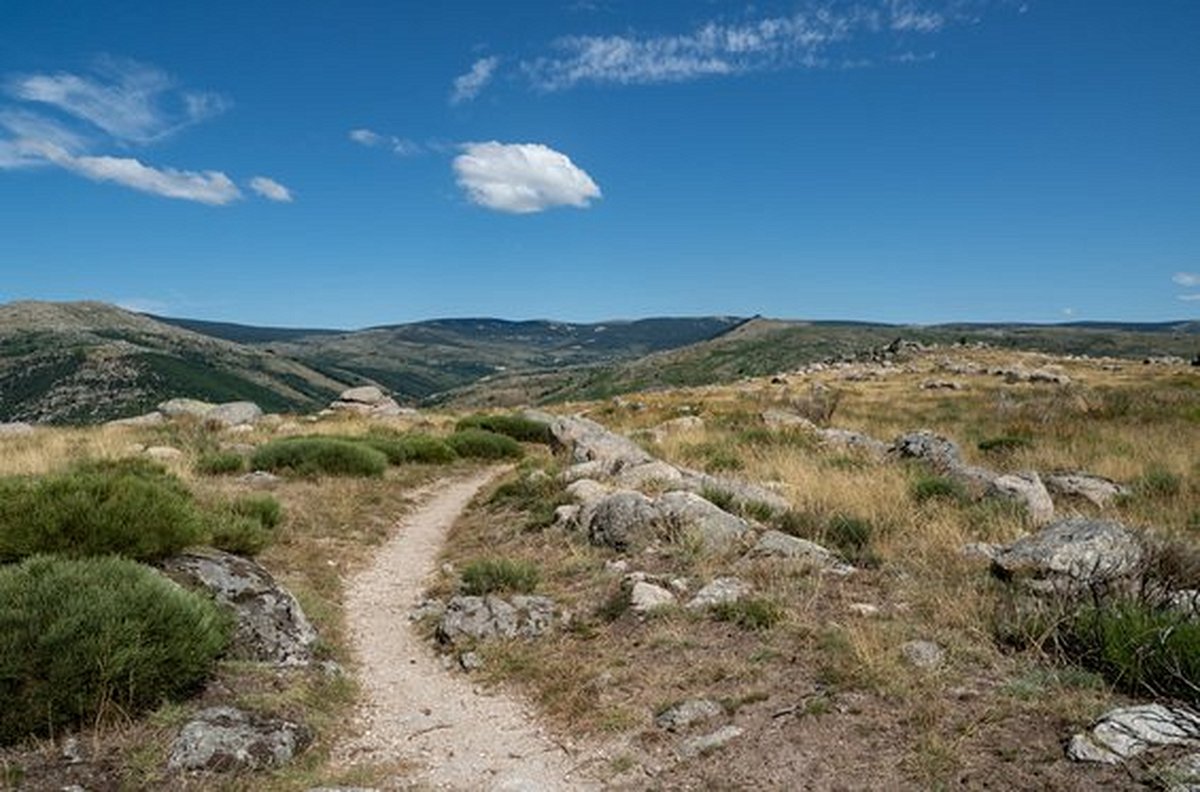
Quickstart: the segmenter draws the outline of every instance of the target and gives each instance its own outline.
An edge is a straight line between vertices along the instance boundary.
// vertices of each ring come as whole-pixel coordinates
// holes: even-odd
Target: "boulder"
[[[724,714],[724,708],[716,702],[706,699],[690,699],[671,706],[655,717],[655,723],[658,727],[671,731],[677,731]]]
[[[560,474],[560,479],[567,483],[573,483],[582,480],[594,480],[608,477],[608,470],[606,464],[600,461],[590,461],[575,464],[568,467]]]
[[[818,437],[823,444],[827,446],[840,447],[857,451],[861,451],[876,457],[884,457],[890,448],[886,443],[862,433],[850,430],[834,428],[817,430]]]
[[[378,386],[360,386],[345,390],[339,396],[337,401],[351,403],[356,403],[371,406],[378,404],[389,398]]]
[[[345,390],[329,406],[329,410],[336,412],[349,412],[370,417],[394,417],[417,414],[416,410],[401,407],[393,398],[387,395],[378,386],[360,386]]]
[[[705,424],[701,417],[688,415],[668,420],[661,423],[652,429],[650,433],[656,442],[660,442],[668,437],[680,434],[702,430]]]
[[[218,603],[232,609],[237,620],[230,655],[236,659],[266,662],[286,666],[309,665],[313,660],[313,649],[318,636],[292,594],[276,583],[271,574],[254,561],[216,550],[185,552],[162,561],[159,567],[167,576],[186,587],[209,592]]]
[[[660,515],[651,500],[641,493],[632,491],[619,491],[608,495],[597,501],[591,511],[586,527],[589,539],[595,545],[608,547],[618,551],[623,551],[636,544],[640,544],[652,539],[660,524]]]
[[[993,573],[1002,579],[1020,581],[1036,591],[1053,592],[1063,587],[1070,589],[1131,577],[1138,571],[1142,557],[1142,549],[1135,535],[1119,523],[1077,517],[1061,520],[1032,535],[1024,537],[998,552],[992,562]]]
[[[575,463],[595,461],[610,476],[626,468],[633,467],[653,461],[651,456],[629,439],[610,431],[597,422],[578,416],[556,417],[550,424],[550,430],[555,446],[569,450]]]
[[[665,462],[656,460],[632,467],[624,470],[618,474],[615,480],[618,486],[631,489],[644,489],[654,485],[672,485],[681,483],[683,479],[682,473],[672,465]]]
[[[509,602],[495,595],[480,596],[454,596],[448,603],[437,629],[437,638],[443,643],[455,645],[465,641],[493,638],[536,638],[551,628],[558,618],[556,604],[547,597],[522,595],[514,596]]]
[[[941,666],[944,661],[944,651],[938,644],[925,640],[913,640],[901,645],[901,652],[906,662],[914,667],[924,669],[935,669]]]
[[[695,610],[703,609],[718,605],[736,602],[750,593],[751,587],[737,577],[721,577],[714,580],[699,590],[695,596],[687,603],[687,608]]]
[[[35,430],[34,426],[25,422],[7,422],[5,423],[0,423],[0,437],[5,437],[24,436],[32,434]]]
[[[665,527],[674,532],[698,538],[707,549],[718,549],[753,535],[753,530],[747,521],[727,512],[695,493],[675,490],[658,497],[654,503]]]
[[[819,544],[772,529],[767,531],[760,536],[758,541],[748,554],[752,557],[770,557],[791,559],[809,562],[816,565],[830,565],[839,563],[835,554]]]
[[[1067,756],[1075,761],[1118,764],[1138,755],[1153,747],[1175,745],[1200,744],[1200,714],[1185,709],[1157,704],[1150,704],[1115,709],[1102,716],[1088,731],[1074,735],[1067,746]]]
[[[256,470],[241,475],[238,479],[239,483],[254,489],[272,489],[278,485],[281,480],[280,477],[267,471]]]
[[[1045,475],[1043,479],[1047,489],[1052,493],[1060,496],[1081,498],[1088,501],[1094,505],[1103,508],[1110,504],[1115,497],[1128,494],[1128,488],[1115,482],[1110,479],[1082,472],[1064,472]]]
[[[200,711],[184,726],[172,745],[167,768],[172,771],[210,771],[223,772],[277,768],[289,762],[311,742],[312,735],[306,727],[290,721],[253,715],[232,707],[214,707]]]
[[[889,449],[893,455],[902,459],[917,459],[925,462],[937,470],[944,472],[955,471],[963,466],[961,451],[955,442],[927,430],[923,430],[903,435],[895,440]]]
[[[183,458],[184,454],[180,449],[167,446],[153,446],[144,449],[143,454],[148,457],[156,461],[167,462],[177,460]]]
[[[986,495],[1014,501],[1023,506],[1031,522],[1037,526],[1046,525],[1054,519],[1054,504],[1038,473],[1030,471],[1020,473],[1001,475],[994,477],[987,486]]]
[[[678,747],[679,754],[685,758],[692,758],[721,748],[743,733],[743,729],[739,727],[730,725],[722,728],[710,734],[692,738],[684,741]]]
[[[741,509],[763,507],[778,512],[787,511],[791,506],[787,499],[773,491],[761,486],[734,479],[720,477],[692,470],[680,469],[683,476],[682,489],[701,494],[712,492],[729,499],[732,504]]]
[[[167,418],[175,418],[185,416],[190,416],[196,418],[203,418],[217,405],[199,400],[187,398],[174,398],[159,404],[157,410]]]
[[[262,416],[264,411],[256,404],[249,401],[235,401],[218,405],[207,412],[204,417],[206,422],[218,424],[225,427],[246,426],[253,426]]]
[[[645,581],[637,581],[633,583],[630,595],[631,609],[638,613],[645,613],[660,607],[674,605],[676,601],[674,594],[662,587]]]

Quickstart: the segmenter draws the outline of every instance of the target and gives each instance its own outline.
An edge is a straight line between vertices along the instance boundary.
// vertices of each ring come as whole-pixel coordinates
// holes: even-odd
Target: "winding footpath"
[[[368,567],[350,581],[345,605],[362,688],[356,735],[337,751],[346,764],[400,762],[414,771],[394,780],[400,788],[515,791],[592,789],[598,786],[579,775],[580,760],[546,735],[523,705],[511,698],[480,691],[465,674],[445,671],[432,649],[414,630],[408,615],[423,593],[449,529],[476,493],[504,471],[493,469],[466,479],[438,482],[422,492],[430,498],[405,518]]]

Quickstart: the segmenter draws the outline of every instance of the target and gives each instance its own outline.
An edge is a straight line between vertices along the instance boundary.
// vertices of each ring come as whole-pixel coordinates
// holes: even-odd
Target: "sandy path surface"
[[[596,788],[578,774],[580,760],[546,735],[523,705],[510,698],[483,692],[461,672],[444,670],[432,648],[416,634],[408,615],[424,590],[447,532],[472,497],[499,473],[493,470],[465,479],[440,482],[423,491],[424,502],[402,522],[394,535],[378,552],[371,565],[349,582],[346,610],[363,690],[356,736],[337,752],[347,764],[403,761],[418,768],[414,773],[395,779],[398,786],[462,790],[562,790]]]

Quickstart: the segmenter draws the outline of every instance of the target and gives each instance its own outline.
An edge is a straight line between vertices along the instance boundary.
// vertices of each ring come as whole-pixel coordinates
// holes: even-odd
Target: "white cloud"
[[[458,182],[472,203],[501,212],[520,214],[533,213],[559,206],[587,207],[592,200],[601,198],[601,190],[588,174],[577,166],[565,155],[542,144],[506,144],[493,141],[464,144],[460,155],[452,161]]]
[[[1178,299],[1185,301],[1200,301],[1200,293],[1195,293],[1191,294],[1178,295]]]
[[[459,104],[463,102],[473,100],[489,84],[500,61],[498,57],[493,56],[482,58],[475,61],[468,72],[457,77],[453,83],[453,88],[450,98],[450,104]]]
[[[957,21],[970,18],[970,9],[985,4],[985,0],[877,0],[873,3],[811,5],[809,9],[794,14],[736,23],[710,22],[686,34],[652,35],[570,36],[554,43],[555,54],[522,62],[522,67],[537,88],[548,91],[564,90],[582,83],[613,84],[648,84],[685,81],[713,75],[725,75],[784,68],[835,68],[876,61],[917,62],[918,58],[888,57],[900,35],[937,33]]]
[[[354,142],[367,147],[386,148],[399,156],[414,156],[421,153],[423,149],[421,145],[409,139],[391,135],[383,135],[367,128],[360,128],[349,131],[348,138]]]
[[[266,199],[276,202],[290,203],[294,200],[291,191],[284,185],[270,178],[262,176],[256,176],[250,180],[249,185],[252,190]]]
[[[1181,286],[1188,287],[1200,287],[1200,273],[1186,272],[1177,272],[1172,278],[1173,282]]]
[[[84,75],[64,72],[15,76],[7,80],[7,92],[18,100],[49,105],[69,115],[87,122],[122,142],[142,144],[158,140],[185,127],[219,114],[229,107],[226,99],[214,93],[178,91],[172,78],[159,69],[133,61],[105,58],[96,62],[93,75]]]
[[[75,155],[49,143],[34,144],[38,152],[45,160],[64,169],[98,182],[110,182],[160,196],[197,202],[210,205],[225,205],[241,197],[241,192],[226,174],[216,171],[198,172],[148,166],[136,159],[105,156]]]

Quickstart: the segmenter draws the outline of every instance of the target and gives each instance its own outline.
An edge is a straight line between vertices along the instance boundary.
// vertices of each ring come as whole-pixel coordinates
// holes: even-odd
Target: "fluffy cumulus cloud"
[[[789,68],[851,68],[882,62],[905,63],[918,61],[897,56],[897,49],[914,36],[930,36],[956,23],[975,20],[988,0],[877,0],[872,3],[812,3],[794,14],[733,22],[711,21],[685,33],[650,35],[568,36],[555,41],[552,54],[522,61],[522,67],[536,88],[547,91],[565,90],[580,84],[647,84],[686,81],[710,76]]]
[[[1185,272],[1181,271],[1176,273],[1172,277],[1172,281],[1179,286],[1190,289],[1200,288],[1200,273],[1194,272]],[[1196,301],[1200,301],[1200,293],[1189,293],[1178,295],[1178,299],[1191,302]]]
[[[159,143],[183,129],[223,113],[229,106],[228,101],[216,93],[182,90],[168,74],[154,67],[132,61],[102,57],[85,73],[64,72],[11,75],[3,80],[3,91],[14,104],[0,107],[0,170],[44,166],[57,167],[92,181],[115,184],[153,195],[215,206],[229,205],[243,196],[231,177],[218,170],[189,170],[151,165],[135,157],[103,154],[104,146],[118,146],[125,149]],[[290,191],[277,182],[259,177],[249,182],[252,190],[270,200],[291,201]]]
[[[461,75],[454,80],[450,100],[451,104],[459,104],[474,99],[479,95],[492,79],[500,60],[495,56],[478,59],[474,62],[469,71]]]
[[[452,161],[458,182],[471,202],[491,210],[516,214],[536,213],[557,206],[588,207],[591,201],[601,197],[600,188],[586,172],[577,166],[564,154],[540,143],[507,144],[493,141],[463,144],[461,153]]]
[[[267,199],[275,202],[290,203],[294,200],[290,189],[275,180],[264,176],[256,176],[250,180],[249,185],[254,192]]]

